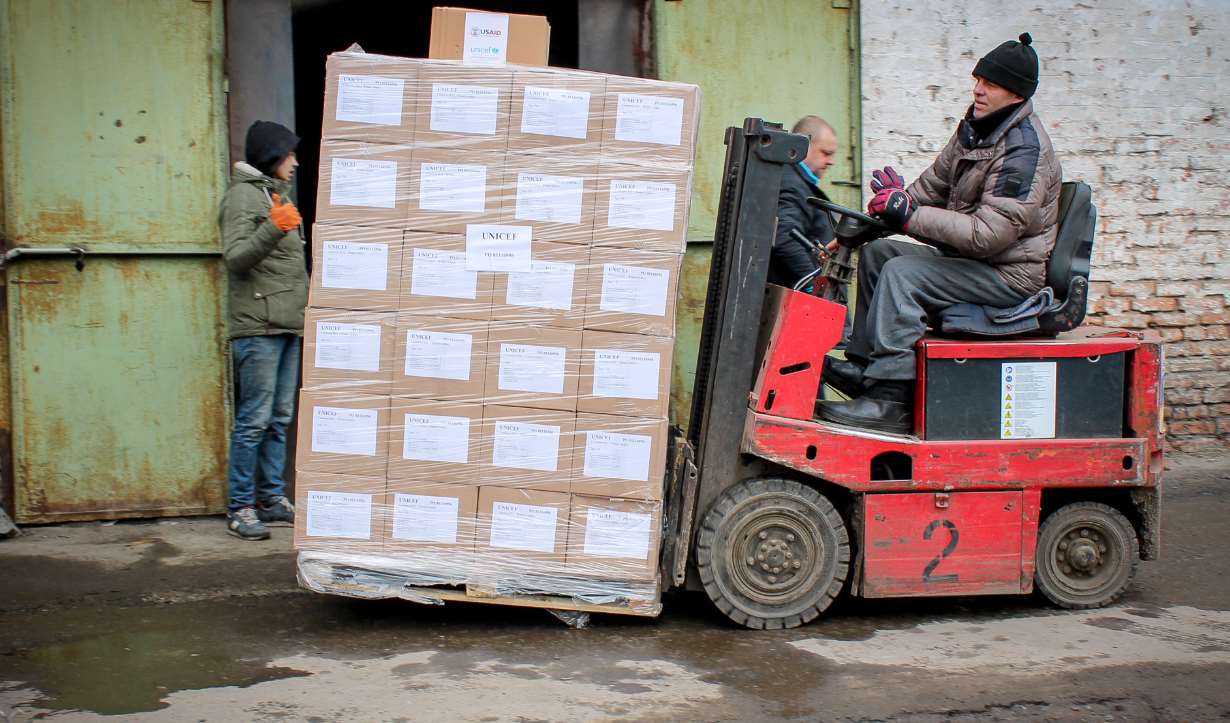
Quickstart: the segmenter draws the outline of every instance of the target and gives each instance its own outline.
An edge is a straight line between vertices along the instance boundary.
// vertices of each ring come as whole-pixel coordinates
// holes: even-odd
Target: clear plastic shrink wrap
[[[398,58],[347,51],[329,57],[310,306],[307,313],[298,435],[295,540],[301,584],[316,591],[363,597],[399,597],[429,604],[461,599],[652,615],[660,611],[658,570],[676,299],[688,212],[699,103],[698,87],[564,69]]]

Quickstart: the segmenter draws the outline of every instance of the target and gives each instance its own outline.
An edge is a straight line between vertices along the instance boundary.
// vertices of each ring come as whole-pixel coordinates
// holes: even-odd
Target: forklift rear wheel
[[[1122,513],[1107,505],[1094,502],[1079,502],[1066,505],[1049,515],[1040,527],[1036,560],[1035,580],[1042,593],[1056,605],[1069,609],[1085,609],[1103,607],[1116,601],[1125,591],[1134,575],[1139,554],[1139,545],[1134,529]]]
[[[815,618],[829,606],[841,590],[849,571],[850,547],[846,526],[830,501],[816,491],[790,479],[766,478],[743,481],[722,494],[705,515],[698,533],[696,553],[699,576],[711,600],[730,620],[753,629],[794,628]]]

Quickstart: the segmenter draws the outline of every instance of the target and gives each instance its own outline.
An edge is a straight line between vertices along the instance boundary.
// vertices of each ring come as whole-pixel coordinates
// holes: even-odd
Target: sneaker
[[[266,523],[277,522],[294,523],[294,507],[285,496],[275,496],[259,503],[256,509],[256,513],[259,520]]]
[[[257,514],[253,507],[244,507],[227,513],[227,533],[245,540],[264,540],[270,538],[270,533],[268,529],[258,518]]]

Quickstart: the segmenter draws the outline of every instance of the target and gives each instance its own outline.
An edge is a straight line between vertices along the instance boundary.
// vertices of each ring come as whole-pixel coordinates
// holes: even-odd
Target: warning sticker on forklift
[[[1001,365],[1000,423],[1001,439],[1055,438],[1057,366],[1055,362],[1006,362]]]

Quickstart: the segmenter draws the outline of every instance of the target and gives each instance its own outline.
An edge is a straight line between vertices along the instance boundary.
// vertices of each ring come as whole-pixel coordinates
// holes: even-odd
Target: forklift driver
[[[837,149],[837,138],[831,125],[818,116],[808,115],[797,121],[790,132],[808,136],[810,140],[807,154],[802,161],[783,171],[777,214],[778,222],[769,264],[768,283],[789,287],[817,269],[818,261],[814,250],[794,235],[796,231],[823,248],[834,239],[833,224],[828,212],[805,201],[810,195],[829,200],[818,184],[826,171],[833,163]]]
[[[894,433],[911,432],[915,373],[914,346],[924,336],[930,315],[958,302],[1011,308],[1043,288],[1047,261],[1057,235],[1061,168],[1043,124],[1030,101],[1038,86],[1039,62],[1028,32],[1015,41],[1004,42],[978,61],[973,71],[973,101],[944,150],[908,189],[903,178],[889,167],[873,174],[870,213],[921,243],[881,238],[861,248],[858,270],[858,292],[852,337],[846,351],[847,360],[826,359],[824,380],[854,398],[847,402],[819,402],[819,417],[830,422]]]

